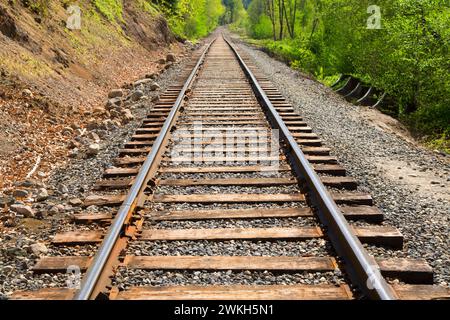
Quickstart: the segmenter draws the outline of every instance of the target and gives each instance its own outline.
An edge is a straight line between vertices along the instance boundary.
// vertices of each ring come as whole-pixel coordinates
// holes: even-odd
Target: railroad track
[[[353,299],[432,299],[449,297],[448,290],[434,285],[432,268],[423,259],[404,259],[372,256],[367,249],[371,246],[384,246],[401,250],[404,238],[397,229],[382,224],[383,214],[373,205],[371,195],[357,191],[357,182],[346,175],[345,170],[280,93],[232,43],[220,36],[194,56],[192,62],[180,76],[180,81],[165,92],[129,141],[120,151],[114,167],[105,171],[103,179],[96,183],[93,194],[85,199],[84,207],[99,206],[100,212],[76,214],[73,218],[80,230],[56,234],[52,241],[55,247],[93,246],[97,250],[94,256],[42,256],[32,270],[36,273],[52,273],[81,272],[82,282],[79,288],[46,288],[35,291],[18,291],[13,294],[12,299]]]

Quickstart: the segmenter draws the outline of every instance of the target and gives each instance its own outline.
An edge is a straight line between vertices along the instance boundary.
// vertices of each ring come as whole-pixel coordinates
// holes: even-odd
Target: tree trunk
[[[319,21],[318,18],[315,18],[313,22],[313,26],[309,39],[309,43],[311,43],[312,39],[312,37],[317,27]]]
[[[282,7],[284,8],[284,13],[287,27],[291,38],[293,39],[295,36],[295,28],[296,16],[297,6],[298,0],[294,0],[294,6],[292,9],[292,2],[289,0],[288,3],[288,9],[290,10],[286,10],[286,6]]]
[[[294,3],[294,9],[292,19],[292,34],[294,38],[295,36],[295,26],[296,18],[297,6],[298,0],[295,0]]]
[[[291,9],[289,12],[289,16],[288,14],[285,5],[283,1],[283,9],[286,22],[286,27],[287,25],[288,32],[291,38],[293,38],[293,35],[289,19],[290,19],[291,13]]]
[[[275,41],[277,40],[276,35],[276,28],[275,13],[274,0],[267,0],[267,12],[272,24],[272,28],[273,40]]]
[[[283,12],[284,0],[279,0],[278,2],[279,20],[280,26],[279,39],[281,40],[283,39],[283,35],[284,17]]]

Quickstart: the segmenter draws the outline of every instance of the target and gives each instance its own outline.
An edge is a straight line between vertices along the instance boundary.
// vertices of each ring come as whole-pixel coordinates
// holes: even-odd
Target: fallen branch
[[[34,166],[30,172],[28,173],[26,177],[27,179],[31,177],[37,169],[41,161],[41,156],[38,156],[38,157]]]

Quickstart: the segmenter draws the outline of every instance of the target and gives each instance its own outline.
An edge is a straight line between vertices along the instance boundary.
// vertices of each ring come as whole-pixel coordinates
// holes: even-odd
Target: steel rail
[[[206,47],[185,83],[164,123],[159,135],[152,146],[151,150],[141,168],[126,198],[119,209],[102,243],[84,277],[79,290],[74,295],[74,300],[86,300],[90,299],[93,291],[102,273],[115,244],[120,235],[128,215],[134,207],[138,196],[145,187],[148,173],[155,161],[166,137],[170,132],[176,115],[180,108],[187,90],[190,86],[195,76],[203,62],[206,55],[214,40]]]
[[[288,153],[292,158],[295,170],[306,182],[309,189],[311,190],[310,201],[317,209],[320,220],[328,229],[327,233],[331,240],[336,251],[343,259],[345,263],[345,267],[351,281],[368,297],[373,299],[390,300],[395,300],[396,298],[392,289],[381,274],[378,266],[363,247],[360,241],[354,234],[346,219],[325,187],[300,148],[282,119],[260,85],[256,78],[244,61],[233,44],[224,37],[224,39],[236,56],[244,72],[247,76],[257,97],[262,105],[266,110],[273,126],[281,131],[281,136],[287,145]]]

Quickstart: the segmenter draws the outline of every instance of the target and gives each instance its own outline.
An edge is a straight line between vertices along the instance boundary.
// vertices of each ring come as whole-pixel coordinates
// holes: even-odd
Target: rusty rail
[[[353,233],[349,224],[322,182],[316,173],[313,169],[282,119],[260,85],[255,77],[234,46],[229,40],[224,39],[232,49],[252,85],[255,94],[259,99],[261,104],[266,110],[268,116],[273,127],[280,130],[280,136],[285,142],[288,150],[287,154],[291,157],[294,167],[297,172],[306,182],[308,187],[311,192],[311,202],[317,209],[320,220],[329,229],[329,235],[337,252],[346,261],[346,269],[354,283],[368,296],[375,299],[390,300],[394,300],[395,297],[391,289],[379,271],[379,269],[375,262],[371,259],[359,240]]]
[[[188,89],[192,83],[199,69],[203,62],[206,55],[214,40],[207,45],[184,85],[167,118],[165,121],[160,133],[151,149],[136,178],[126,198],[119,209],[101,245],[85,275],[80,288],[74,296],[74,300],[86,300],[90,299],[93,291],[110,255],[127,219],[130,215],[136,206],[139,196],[145,188],[149,172],[162,148],[163,142],[169,134],[174,122],[175,116],[179,110]]]

